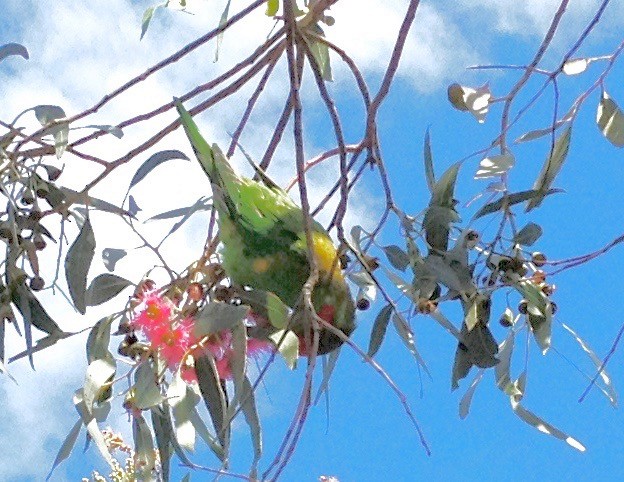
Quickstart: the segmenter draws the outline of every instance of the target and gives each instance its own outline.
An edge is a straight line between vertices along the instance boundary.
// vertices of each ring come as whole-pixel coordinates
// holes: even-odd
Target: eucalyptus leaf
[[[191,390],[181,377],[179,371],[174,375],[167,391],[167,398],[172,408],[175,434],[176,438],[181,446],[188,450],[194,450],[196,433],[195,428],[192,423],[190,418],[195,406]]]
[[[433,379],[424,360],[417,349],[413,333],[406,320],[399,312],[395,312],[392,320],[397,332],[407,348],[414,357],[419,365],[421,366],[430,379]]]
[[[173,218],[186,216],[190,213],[198,211],[206,211],[212,208],[212,204],[208,202],[210,198],[201,197],[197,202],[190,206],[175,209],[158,214],[147,219],[145,222],[146,223],[153,221]]]
[[[267,5],[265,14],[270,17],[272,17],[276,15],[278,11],[279,7],[279,0],[267,0]]]
[[[83,389],[79,389],[74,392],[73,399],[74,406],[80,415],[83,423],[87,429],[90,439],[88,440],[93,440],[101,455],[106,461],[113,470],[114,468],[113,459],[109,451],[103,435],[98,426],[97,420],[93,414],[93,411],[92,407],[87,408],[86,401],[85,403]]]
[[[279,330],[269,336],[269,337],[275,344],[279,352],[284,359],[289,369],[295,369],[299,353],[299,337],[291,331]]]
[[[46,133],[52,134],[55,140],[55,147],[56,157],[60,158],[64,152],[68,143],[69,125],[67,122],[60,122],[46,130]],[[61,119],[67,117],[64,111],[61,107],[54,105],[39,105],[33,108],[37,120],[44,126],[57,119]]]
[[[252,443],[254,451],[254,457],[252,465],[252,472],[256,471],[258,463],[262,455],[262,434],[259,417],[252,385],[249,379],[245,375],[243,382],[243,390],[241,394],[241,406],[246,422],[250,428]]]
[[[144,37],[150,24],[154,14],[157,9],[167,4],[158,4],[149,7],[145,10],[143,15],[141,27],[141,31],[140,40]]]
[[[143,210],[138,206],[138,205],[132,195],[130,195],[128,199],[128,207],[129,205],[128,211],[131,215],[132,217],[136,217],[137,213]]]
[[[322,357],[323,365],[323,377],[320,384],[314,401],[314,405],[316,405],[320,399],[321,395],[327,391],[329,387],[329,383],[332,375],[335,368],[341,352],[341,348],[339,348],[330,352],[327,357]]]
[[[582,349],[590,358],[595,367],[599,372],[600,377],[607,388],[602,390],[605,395],[609,400],[611,404],[615,409],[618,405],[618,396],[613,386],[611,378],[606,371],[603,360],[598,357],[585,340],[584,340],[570,327],[562,322],[561,326],[569,333],[573,336]]]
[[[535,339],[543,354],[546,354],[551,345],[552,333],[552,315],[550,302],[548,304],[545,311],[545,315],[536,315],[529,312],[527,315],[529,323]]]
[[[457,109],[461,111],[468,111],[476,118],[479,123],[483,123],[488,112],[489,108],[490,100],[492,96],[488,84],[475,88],[465,86],[455,83],[448,86],[448,98],[450,103]]]
[[[75,307],[81,314],[85,314],[86,310],[86,301],[87,275],[94,255],[96,243],[93,231],[89,219],[86,219],[76,239],[68,251],[65,260],[65,273],[70,295]]]
[[[603,134],[615,147],[620,147],[624,146],[624,114],[617,104],[609,96],[604,89],[597,110],[596,123]]]
[[[169,482],[170,478],[170,461],[172,453],[171,447],[172,445],[171,440],[175,436],[168,413],[168,407],[165,401],[162,407],[156,407],[151,410],[151,419],[158,450],[163,481]]]
[[[333,78],[330,60],[329,49],[326,44],[316,40],[310,40],[308,43],[309,47],[323,80],[333,82]],[[320,35],[324,36],[322,29],[317,24],[315,27]]]
[[[586,449],[584,445],[576,439],[568,435],[547,422],[523,407],[520,403],[515,401],[513,397],[510,397],[512,408],[515,414],[522,420],[544,434],[550,435],[565,442],[572,447],[583,453]]]
[[[38,329],[52,336],[61,337],[66,334],[50,316],[43,307],[31,290],[23,284],[20,284],[11,291],[12,301],[26,322],[33,325]]]
[[[122,138],[124,134],[122,129],[116,126],[108,125],[89,125],[82,127],[85,128],[90,128],[99,130],[111,134],[117,138],[120,139]]]
[[[408,254],[399,247],[395,245],[389,245],[382,248],[392,266],[400,271],[404,271],[410,264],[410,258]]]
[[[229,330],[246,318],[250,309],[245,305],[237,306],[219,302],[213,302],[207,304],[196,316],[193,331],[196,338],[200,339],[207,335],[214,334],[224,330]]]
[[[563,73],[570,76],[577,75],[585,71],[589,65],[594,59],[590,58],[576,58],[574,59],[570,59],[565,62],[562,67]]]
[[[144,362],[139,366],[135,372],[134,397],[134,405],[139,409],[143,410],[157,406],[163,401],[163,397],[161,394],[160,389],[156,382],[156,376],[153,369],[148,362]]]
[[[23,45],[16,43],[8,43],[0,46],[0,63],[6,58],[10,56],[20,56],[25,59],[29,59],[29,54],[27,50]]]
[[[110,271],[114,271],[117,262],[121,259],[127,255],[127,251],[123,249],[113,248],[105,248],[102,252],[102,256],[103,262],[106,268]]]
[[[105,273],[98,276],[92,280],[87,290],[85,299],[87,306],[96,306],[112,299],[127,287],[133,285],[133,283],[122,277],[109,273]]]
[[[224,9],[221,16],[219,23],[219,28],[221,28],[226,24],[228,19],[229,11],[231,0],[228,0]],[[217,36],[216,41],[216,49],[215,53],[214,62],[217,62],[219,58],[219,53],[224,34],[224,30],[221,30]]]
[[[167,161],[177,159],[189,160],[188,156],[179,150],[166,150],[155,153],[141,165],[134,175],[129,185],[129,189],[136,185],[148,175],[154,168]]]
[[[433,193],[436,185],[433,163],[433,159],[431,146],[430,131],[428,127],[427,129],[424,141],[423,155],[424,161],[424,170],[427,183],[430,192]]]
[[[195,358],[195,368],[197,376],[199,388],[213,423],[218,439],[226,454],[228,452],[230,427],[226,423],[225,416],[227,408],[227,403],[225,393],[220,382],[214,359],[211,355],[204,355]]]
[[[523,227],[520,231],[515,234],[513,243],[525,246],[531,246],[540,238],[543,233],[542,229],[537,223],[530,222]]]
[[[182,226],[191,216],[197,212],[206,211],[212,208],[211,204],[207,204],[205,198],[201,198],[185,212],[181,220],[180,220],[173,225],[167,234],[163,239],[161,243]]]
[[[281,300],[278,296],[271,292],[252,289],[254,290],[243,290],[237,293],[237,297],[241,300],[242,304],[249,306],[254,315],[269,321],[274,328],[281,330],[286,328],[290,320],[290,308],[285,304]]]
[[[477,171],[474,177],[476,179],[483,179],[502,176],[515,165],[515,157],[510,152],[508,153],[487,157],[481,160]]]
[[[499,349],[499,355],[498,357],[500,361],[495,368],[495,378],[498,388],[505,393],[510,396],[516,395],[515,387],[511,380],[510,368],[511,366],[511,359],[513,352],[515,341],[515,334],[513,330],[509,330],[507,338],[501,345]]]
[[[477,388],[484,375],[485,371],[484,369],[480,369],[469,387],[462,398],[459,405],[459,415],[461,419],[465,419],[469,413],[471,403]]]
[[[101,319],[94,325],[89,334],[86,345],[87,360],[89,364],[98,359],[111,359],[112,355],[109,350],[111,327],[114,317],[110,316]]]
[[[540,205],[550,188],[561,168],[567,156],[570,144],[571,136],[571,130],[572,126],[570,125],[556,141],[549,156],[545,162],[533,188],[538,193],[528,201],[526,209],[527,212]]]
[[[375,319],[373,325],[368,348],[368,356],[372,358],[378,351],[385,337],[386,331],[389,323],[393,308],[389,303],[380,310]]]
[[[134,445],[135,454],[134,455],[134,462],[135,472],[138,480],[148,481],[152,479],[152,472],[155,468],[156,464],[156,456],[154,448],[154,443],[151,432],[142,414],[138,415],[135,414],[132,418],[132,422]]]
[[[51,469],[46,478],[47,482],[55,469],[60,463],[68,458],[72,451],[81,429],[83,425],[82,420],[79,419],[74,425],[66,437],[61,446],[56,456]]]
[[[86,408],[89,413],[93,413],[93,408],[95,403],[100,401],[101,396],[108,390],[116,372],[115,360],[107,359],[96,359],[87,366],[83,391],[83,398]]]
[[[534,190],[523,191],[505,195],[498,200],[487,204],[477,211],[477,212],[473,217],[473,219],[477,219],[488,214],[491,214],[501,210],[506,206],[511,206],[526,201],[530,200],[539,196],[545,197],[545,196],[557,193],[564,192],[560,189],[552,188],[542,195],[540,191]]]

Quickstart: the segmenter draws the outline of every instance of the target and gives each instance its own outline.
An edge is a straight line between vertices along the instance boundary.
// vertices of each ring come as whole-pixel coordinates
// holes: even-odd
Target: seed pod
[[[62,173],[62,170],[57,168],[57,167],[49,165],[44,165],[46,166],[43,166],[46,170],[49,181],[55,181],[59,178]]]
[[[378,267],[379,269],[379,259],[376,257],[365,255],[363,255],[363,260],[370,271],[375,271]]]
[[[499,320],[499,322],[502,326],[507,328],[513,326],[514,320],[514,318],[513,313],[509,307],[507,307],[504,312],[501,316]]]
[[[45,285],[45,282],[43,278],[39,276],[36,276],[31,279],[29,283],[30,288],[34,291],[39,291],[43,289]]]
[[[153,280],[149,279],[145,279],[140,282],[139,283],[136,288],[134,293],[134,297],[139,297],[150,291],[152,291],[155,287],[155,283]]]
[[[200,301],[204,298],[204,291],[203,286],[199,283],[195,282],[190,284],[187,289],[187,294],[190,300],[197,302]]]
[[[218,301],[229,301],[232,297],[232,292],[231,288],[226,286],[220,285],[221,286],[217,286],[214,290],[214,299]]]
[[[363,298],[358,299],[356,305],[358,310],[363,311],[368,310],[370,307],[370,300],[367,300],[369,299],[363,297]]]
[[[523,299],[523,300],[520,301],[518,308],[519,313],[523,314],[527,314],[528,312],[528,301]]]
[[[31,205],[35,202],[35,197],[33,193],[30,189],[28,189],[23,192],[21,200],[24,205]]]
[[[546,279],[546,273],[542,270],[538,270],[533,274],[532,279],[534,283],[539,284],[544,283]]]
[[[47,245],[47,244],[43,237],[38,233],[36,233],[33,237],[33,243],[36,249],[40,251],[44,249]]]
[[[27,217],[30,221],[37,222],[41,220],[43,216],[43,214],[39,209],[33,208],[29,213]]]
[[[342,253],[339,258],[340,264],[341,269],[343,270],[347,269],[348,266],[351,260],[351,259],[346,253]]]
[[[537,267],[541,267],[545,265],[547,261],[546,257],[543,253],[539,252],[533,252],[532,255],[531,260],[533,264]]]

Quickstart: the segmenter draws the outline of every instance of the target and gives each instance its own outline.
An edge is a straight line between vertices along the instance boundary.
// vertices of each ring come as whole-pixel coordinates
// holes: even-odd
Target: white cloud
[[[400,65],[398,75],[408,80],[415,89],[421,92],[430,92],[438,88],[456,75],[457,71],[478,60],[480,56],[463,37],[456,25],[447,19],[447,14],[440,11],[431,5],[423,3],[419,6],[414,24],[410,31]],[[340,2],[331,9],[336,18],[336,25],[326,30],[328,38],[345,50],[367,74],[380,75],[384,73],[402,21],[405,14],[405,5],[394,2],[379,2],[371,0],[361,0],[355,5],[351,2]]]
[[[2,40],[21,42],[30,50],[31,60],[10,59],[10,68],[0,68],[0,84],[3,90],[0,118],[10,119],[25,108],[39,104],[59,104],[71,115],[100,100],[102,96],[216,25],[221,12],[211,0],[193,2],[195,15],[161,10],[156,15],[144,40],[139,42],[141,8],[126,0],[59,0],[51,2],[4,0],[5,13],[15,22],[10,33],[22,32],[20,37]],[[0,451],[0,480],[45,474],[59,445],[75,419],[70,393],[82,383],[86,362],[84,356],[84,336],[78,336],[36,355],[37,372],[32,372],[24,361],[11,368],[21,383],[17,388],[3,376],[0,387],[3,403],[0,424],[3,434],[11,434],[10,443]],[[489,1],[474,5],[466,1],[456,17],[436,6],[421,4],[397,74],[423,94],[445,85],[469,64],[480,62],[487,56],[471,44],[470,38],[493,39],[497,32],[541,34],[555,2]],[[265,39],[274,22],[262,15],[262,7],[256,15],[224,36],[220,63],[214,64],[214,44],[197,51],[119,97],[82,124],[112,124],[160,106],[235,64]],[[367,78],[377,79],[384,71],[404,13],[404,4],[369,0],[343,1],[333,8],[337,26],[326,29],[328,37],[340,45],[358,62]],[[157,168],[132,191],[146,216],[193,203],[200,196],[209,192],[208,184],[197,165],[177,160]],[[256,160],[262,156],[287,96],[286,83],[279,77],[280,64],[258,104],[257,110],[241,142]],[[121,141],[107,135],[81,149],[112,161],[148,138],[150,133],[170,122],[175,116],[171,112],[127,129]],[[191,154],[183,135],[179,130],[98,185],[91,194],[119,203],[134,172],[150,154],[161,149],[180,149]],[[208,111],[197,118],[205,135],[225,146],[247,102],[243,94],[227,100],[220,108]],[[205,234],[205,217],[197,216],[180,236],[164,245],[163,253],[179,270],[199,256]],[[124,224],[112,216],[96,215],[93,220],[98,246],[91,276],[105,271],[98,254],[103,247],[133,247],[141,244],[137,238],[130,238]],[[379,194],[358,191],[359,204],[350,203],[347,223],[371,224],[384,203]],[[108,311],[106,307],[90,312],[87,319],[73,315],[63,300],[57,297],[45,305],[65,329],[72,330],[91,324]],[[290,126],[269,172],[281,183],[290,179],[294,172]],[[93,164],[67,156],[62,159],[68,165],[61,181],[78,188],[100,171]],[[148,251],[135,251],[118,265],[119,273],[134,280],[156,262]],[[317,199],[333,184],[336,164],[315,169],[311,177],[311,195]],[[139,226],[149,239],[157,240],[171,225],[156,223]],[[474,14],[474,7],[485,20],[471,31],[467,31],[460,15]],[[345,91],[347,73],[334,58],[338,96]],[[306,139],[309,158],[328,147],[311,136]],[[8,335],[6,345],[19,352],[24,341]],[[46,274],[54,271],[54,259],[43,267]],[[36,127],[31,113],[23,121],[30,127]],[[327,220],[336,206],[334,202],[321,220]],[[72,240],[77,230],[74,225],[67,227]],[[303,95],[310,95],[313,89],[307,85]],[[235,162],[242,167],[245,163],[240,155]],[[590,11],[584,7],[574,7],[581,13]],[[200,95],[201,100],[215,92]]]

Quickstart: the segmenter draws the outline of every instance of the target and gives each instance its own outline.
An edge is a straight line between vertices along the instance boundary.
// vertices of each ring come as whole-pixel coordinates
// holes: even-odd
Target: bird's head
[[[341,331],[346,337],[350,336],[355,329],[355,308],[353,298],[347,283],[339,271],[328,272],[319,266],[319,279],[312,291],[312,303],[317,316]],[[321,355],[326,354],[340,347],[343,343],[343,338],[326,328],[321,327],[317,354]],[[300,355],[307,356],[309,350],[306,344],[304,326],[309,326],[310,322],[302,319],[301,313],[304,313],[300,304],[295,310],[293,322],[294,331],[300,338]]]

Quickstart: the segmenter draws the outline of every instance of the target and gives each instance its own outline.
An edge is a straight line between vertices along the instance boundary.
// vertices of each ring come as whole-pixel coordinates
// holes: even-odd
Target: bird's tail
[[[230,193],[236,192],[236,187],[239,183],[239,179],[219,147],[214,143],[211,147],[200,133],[198,128],[192,117],[179,100],[174,100],[183,127],[192,146],[198,160],[200,164],[212,183],[215,194],[219,194],[223,201],[227,210],[233,215],[235,211],[234,206],[230,206],[231,198]]]

